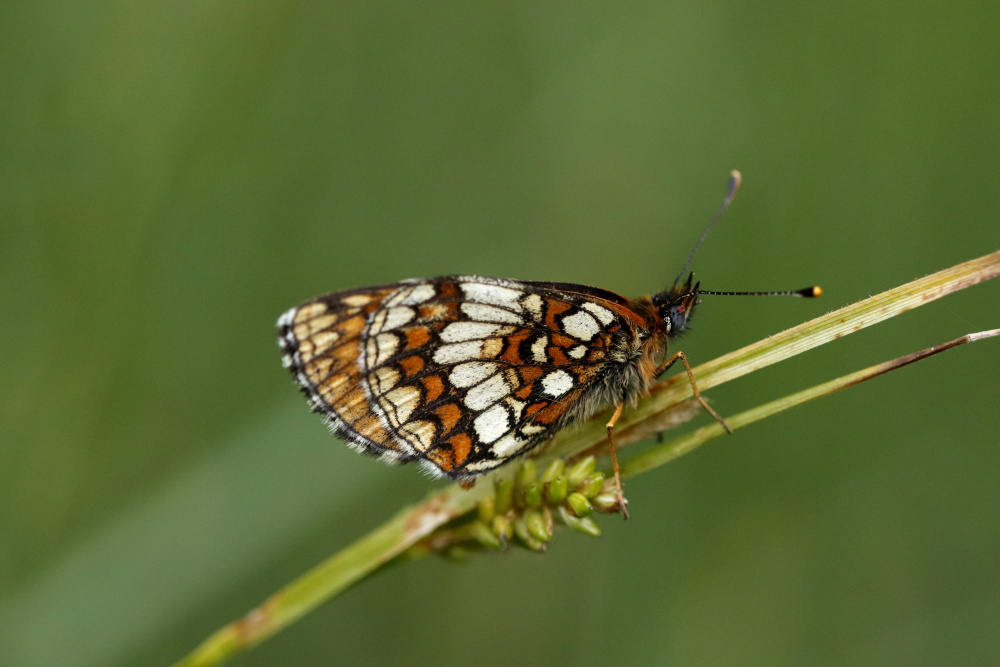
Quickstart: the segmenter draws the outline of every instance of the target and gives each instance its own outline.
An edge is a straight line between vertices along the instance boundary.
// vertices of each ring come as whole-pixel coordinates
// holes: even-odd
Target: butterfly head
[[[697,297],[700,283],[693,283],[693,274],[689,274],[685,283],[677,283],[669,289],[654,296],[653,301],[666,333],[667,337],[678,337],[689,329],[689,323],[695,306],[699,303]]]

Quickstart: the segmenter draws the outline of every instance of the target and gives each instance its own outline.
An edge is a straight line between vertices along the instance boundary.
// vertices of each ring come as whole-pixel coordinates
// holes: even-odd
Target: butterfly
[[[725,422],[701,397],[683,352],[667,355],[668,342],[686,332],[700,294],[736,294],[701,291],[691,274],[659,294],[630,299],[600,288],[568,283],[523,281],[475,276],[445,276],[348,290],[321,295],[285,312],[277,322],[284,363],[316,412],[321,413],[332,431],[358,450],[391,463],[418,462],[433,475],[449,477],[468,486],[483,475],[531,451],[568,423],[586,418],[606,406],[616,407],[608,426],[609,440],[624,406],[647,394],[655,380],[678,360],[683,360],[697,399],[724,426]],[[740,182],[736,176],[723,210]],[[620,508],[625,511],[618,478]]]

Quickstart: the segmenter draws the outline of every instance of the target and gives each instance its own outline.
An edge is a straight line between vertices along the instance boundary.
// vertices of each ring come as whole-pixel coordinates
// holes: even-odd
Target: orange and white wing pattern
[[[430,472],[464,481],[472,479],[523,454],[551,436],[564,423],[607,404],[626,400],[645,390],[650,380],[641,373],[637,358],[646,354],[644,319],[630,309],[628,300],[596,288],[556,283],[535,283],[468,276],[452,276],[337,292],[320,296],[284,313],[277,323],[285,363],[316,411],[323,414],[332,430],[361,451],[391,462],[421,461]]]

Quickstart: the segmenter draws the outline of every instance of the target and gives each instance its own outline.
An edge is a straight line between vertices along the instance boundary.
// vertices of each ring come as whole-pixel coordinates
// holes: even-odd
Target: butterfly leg
[[[619,465],[616,452],[613,436],[614,425],[620,417],[623,411],[624,403],[619,403],[616,407],[614,414],[606,425],[616,487],[616,493],[619,506],[625,519],[630,518],[627,508],[627,500],[624,498]]]
[[[682,351],[678,351],[667,360],[656,370],[655,377],[658,377],[665,372],[679,359],[683,362],[690,383],[692,388],[694,397],[698,400],[704,409],[725,429],[727,433],[732,434],[733,431],[723,418],[712,408],[702,396],[698,388],[690,365],[686,356]]]

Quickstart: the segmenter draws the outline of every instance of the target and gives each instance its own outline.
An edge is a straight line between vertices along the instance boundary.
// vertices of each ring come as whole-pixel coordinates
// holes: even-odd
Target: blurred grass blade
[[[943,344],[876,365],[776,400],[727,418],[727,422],[735,430],[814,399],[860,383],[963,344],[992,337],[1000,336],[1000,328],[966,335]],[[622,477],[638,475],[665,464],[693,450],[711,440],[726,433],[719,423],[714,423],[656,447],[623,463],[621,467]]]
[[[282,589],[249,614],[216,632],[178,665],[189,667],[218,664],[266,639],[382,566],[449,521],[473,510],[478,500],[492,491],[492,480],[514,472],[503,470],[482,480],[472,491],[464,491],[455,484],[396,515],[382,526]],[[1000,252],[995,252],[911,282],[830,313],[693,368],[701,390],[705,390],[885,320],[952,293],[1000,275]],[[650,423],[660,427],[665,414],[679,422],[695,413],[690,406],[691,388],[683,374],[661,383],[635,410],[628,410],[619,423],[620,432],[615,441],[620,447],[649,435]],[[995,331],[969,335],[951,343],[872,367],[726,419],[736,429],[785,409],[971,340],[996,335]],[[622,473],[634,475],[667,462],[724,432],[720,425],[714,423],[627,462]],[[570,456],[602,444],[607,436],[600,414],[577,429],[565,429],[539,459],[542,463],[556,456]]]
[[[213,634],[178,665],[187,666],[219,664],[263,641],[394,558],[445,523],[469,511],[481,497],[492,491],[491,484],[481,484],[468,492],[453,484],[423,502],[406,508],[375,530],[318,565],[277,592],[262,604],[244,616]]]

